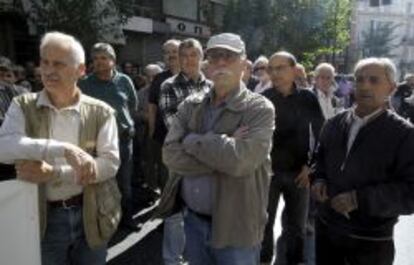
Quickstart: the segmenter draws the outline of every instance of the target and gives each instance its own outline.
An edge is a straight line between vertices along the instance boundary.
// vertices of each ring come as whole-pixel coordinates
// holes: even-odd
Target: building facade
[[[369,56],[369,51],[366,44],[366,39],[370,32],[374,34],[382,30],[386,24],[392,29],[389,37],[391,40],[387,44],[381,43],[377,43],[378,47],[385,45],[391,47],[389,54],[391,58],[397,66],[401,77],[408,72],[414,72],[414,0],[358,0],[355,4],[355,12],[353,17],[352,30],[352,51],[356,60],[365,57]]]
[[[170,38],[184,39],[190,37],[194,37],[205,43],[212,33],[219,30],[222,25],[224,11],[227,0],[138,0],[130,7],[133,11],[134,15],[128,19],[127,23],[119,25],[119,29],[114,31],[113,36],[109,32],[101,41],[106,41],[112,43],[117,51],[119,63],[128,61],[141,66],[162,60],[162,45],[164,41]],[[25,18],[32,0],[0,0],[0,55],[5,55],[20,64],[29,61],[38,61],[38,46],[42,31],[41,26]],[[108,0],[95,0],[103,3]],[[84,47],[87,51],[91,47]]]

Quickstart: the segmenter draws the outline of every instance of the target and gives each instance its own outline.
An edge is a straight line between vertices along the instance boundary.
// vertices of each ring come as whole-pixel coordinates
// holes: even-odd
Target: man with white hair
[[[120,219],[120,196],[114,177],[119,165],[119,154],[116,123],[113,109],[106,104],[82,94],[77,84],[78,79],[82,76],[85,70],[85,55],[81,44],[71,36],[57,32],[48,33],[42,38],[40,46],[40,66],[44,88],[41,92],[24,94],[14,99],[6,115],[5,121],[0,129],[0,162],[16,163],[17,179],[37,184],[39,189],[42,265],[67,264],[87,265],[94,264],[105,265],[106,251],[106,244],[115,230]]]
[[[328,119],[332,117],[341,110],[341,106],[340,101],[334,94],[335,85],[334,87],[335,79],[334,81],[335,73],[335,69],[331,64],[327,63],[321,63],[316,67],[314,72],[315,78],[315,84],[312,89],[313,92],[316,96],[320,105],[325,119]]]
[[[414,127],[388,108],[389,98],[396,86],[395,78],[396,72],[394,64],[388,58],[368,58],[358,62],[355,68],[356,89],[355,94],[355,107],[337,115],[326,123],[321,134],[312,189],[316,199],[321,203],[317,214],[316,227],[316,263],[320,265],[344,265],[369,264],[392,265],[394,256],[393,230],[399,216],[414,213]]]

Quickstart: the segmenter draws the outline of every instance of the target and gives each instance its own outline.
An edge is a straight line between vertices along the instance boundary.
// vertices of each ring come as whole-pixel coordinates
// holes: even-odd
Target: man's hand
[[[327,187],[325,183],[323,182],[318,182],[313,185],[312,186],[311,191],[314,197],[317,201],[322,203],[326,201],[328,198],[327,191]]]
[[[44,161],[22,160],[15,162],[15,167],[18,179],[34,183],[43,183],[48,181],[52,179],[55,175],[53,166]]]
[[[332,198],[331,203],[331,207],[336,211],[341,214],[342,214],[347,218],[349,219],[349,213],[358,208],[358,206],[356,193],[354,190],[347,192],[341,193]]]
[[[236,130],[232,135],[233,138],[238,139],[242,139],[246,137],[249,131],[249,127],[247,126],[240,126],[240,127],[236,129]]]
[[[64,156],[69,165],[71,165],[75,172],[75,183],[82,185],[86,185],[92,182],[96,179],[97,169],[96,162],[91,155],[86,152],[80,148],[74,145],[68,144],[65,148]]]
[[[309,175],[310,171],[309,167],[305,165],[306,166],[303,166],[301,171],[295,179],[295,181],[296,185],[300,188],[309,188],[310,183],[309,180]]]

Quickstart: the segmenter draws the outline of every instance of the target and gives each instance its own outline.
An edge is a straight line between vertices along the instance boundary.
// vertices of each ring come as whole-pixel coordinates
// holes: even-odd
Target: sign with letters
[[[200,24],[172,18],[167,18],[166,21],[170,26],[172,32],[195,37],[210,37],[211,33],[210,29],[208,26]]]

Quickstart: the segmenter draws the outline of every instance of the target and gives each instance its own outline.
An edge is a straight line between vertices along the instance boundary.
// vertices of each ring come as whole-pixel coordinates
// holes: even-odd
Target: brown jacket
[[[200,133],[205,110],[210,101],[213,91],[208,94],[196,94],[189,97],[180,106],[175,119],[165,141],[163,149],[163,159],[170,171],[170,176],[163,193],[158,211],[161,216],[169,216],[176,205],[177,192],[183,177],[189,177],[204,174],[214,177],[215,190],[212,219],[212,245],[218,248],[231,246],[236,247],[246,247],[260,244],[267,218],[266,212],[271,172],[270,153],[274,128],[275,112],[272,103],[259,94],[251,92],[243,85],[228,99],[223,111],[216,121],[212,132],[202,135],[193,147],[184,146],[182,139],[190,133]],[[236,129],[244,125],[248,126],[249,132],[247,136],[241,139],[237,139],[232,136]]]

